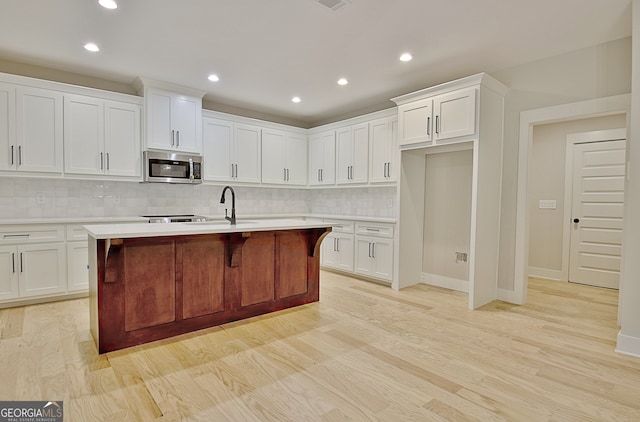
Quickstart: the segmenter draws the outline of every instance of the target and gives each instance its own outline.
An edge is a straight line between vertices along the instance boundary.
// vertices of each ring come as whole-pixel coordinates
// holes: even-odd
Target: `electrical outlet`
[[[36,200],[37,204],[45,204],[46,200],[44,193],[40,192],[37,192],[36,195]]]
[[[464,262],[466,263],[468,259],[468,255],[467,253],[459,252],[455,252],[456,254],[456,263]]]

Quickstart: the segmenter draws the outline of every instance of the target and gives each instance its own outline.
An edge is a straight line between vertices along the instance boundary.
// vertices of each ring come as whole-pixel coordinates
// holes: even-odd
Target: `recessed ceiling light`
[[[294,97],[290,100],[295,103],[300,103],[301,101],[300,97],[296,97],[298,96]]]
[[[98,3],[103,7],[109,9],[116,9],[118,6],[115,0],[99,0]]]
[[[208,76],[208,80],[214,82],[215,82],[219,81],[219,77],[217,75],[213,74],[212,74]]]
[[[344,85],[343,86],[348,84],[348,80],[345,78],[341,78],[336,82],[340,85]]]
[[[400,61],[407,62],[411,60],[412,60],[412,55],[409,53],[403,53],[400,57]]]
[[[98,46],[94,43],[88,43],[84,45],[84,47],[85,49],[92,52],[97,52],[100,50]]]

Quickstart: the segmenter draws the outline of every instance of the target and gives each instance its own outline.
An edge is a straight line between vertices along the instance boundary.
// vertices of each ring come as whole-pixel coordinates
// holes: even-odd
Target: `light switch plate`
[[[556,209],[557,207],[556,200],[539,200],[539,209]]]

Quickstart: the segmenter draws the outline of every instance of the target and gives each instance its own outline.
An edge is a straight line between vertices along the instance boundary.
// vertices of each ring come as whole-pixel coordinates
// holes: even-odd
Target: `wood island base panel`
[[[97,343],[99,354],[170,337],[319,300],[319,271],[320,243],[331,227],[318,228],[150,237],[98,239],[90,238],[90,269],[94,269],[90,290],[90,317],[92,334]]]

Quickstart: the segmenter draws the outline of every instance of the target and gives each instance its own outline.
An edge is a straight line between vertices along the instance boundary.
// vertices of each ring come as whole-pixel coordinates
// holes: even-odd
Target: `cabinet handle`
[[[320,181],[323,181],[323,169],[320,169]]]
[[[391,173],[391,162],[388,162],[387,171],[387,177],[390,178],[391,176],[390,171]]]
[[[317,181],[320,182],[321,180],[321,169],[318,169],[317,174]]]
[[[366,228],[366,231],[375,232],[380,232],[380,229],[378,228]]]
[[[20,271],[22,274],[23,270],[23,253],[20,253]]]
[[[235,177],[234,176],[234,164],[231,164],[231,178]]]
[[[171,130],[171,146],[174,146],[175,144],[175,130]]]
[[[108,153],[106,153],[106,169],[109,170],[110,168],[110,154]]]
[[[439,133],[439,117],[440,116],[436,115],[435,126],[435,132],[437,136]]]
[[[235,176],[237,179],[238,175],[238,164],[235,164]]]
[[[371,243],[371,257],[375,259],[375,242],[373,243]]]
[[[17,272],[15,270],[15,253],[12,253],[12,273],[13,273]]]
[[[287,168],[283,168],[283,180],[285,181],[287,180],[286,169]]]
[[[430,130],[430,117],[427,117],[426,133],[428,137],[429,136],[431,135]]]
[[[3,238],[7,239],[16,238],[29,238],[30,234],[26,233],[27,234],[5,234],[4,233]]]
[[[100,169],[103,170],[104,170],[104,155],[101,151],[100,156]]]
[[[18,146],[18,165],[22,165],[22,150],[21,146]]]
[[[180,145],[180,137],[179,133],[180,134],[179,130],[177,131],[176,132],[176,146],[179,147]]]
[[[10,164],[13,165],[14,165],[14,147],[15,146],[11,145],[11,160]]]
[[[370,259],[372,255],[371,251],[371,247],[372,245],[370,241],[368,244],[369,251],[368,249],[368,255]]]

